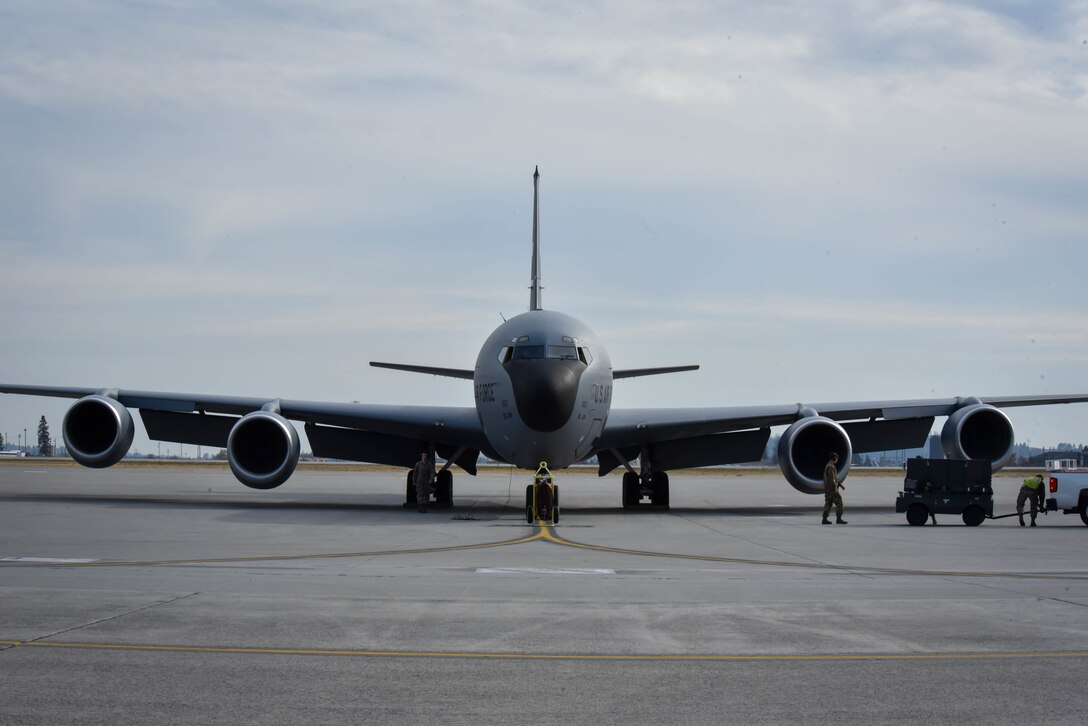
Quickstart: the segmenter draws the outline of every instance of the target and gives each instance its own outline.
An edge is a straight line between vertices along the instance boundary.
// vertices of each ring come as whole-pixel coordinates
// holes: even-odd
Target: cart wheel
[[[907,508],[906,515],[907,522],[912,526],[920,526],[925,524],[929,516],[928,509],[922,504],[917,502],[912,504]]]
[[[551,518],[552,524],[558,524],[560,517],[560,510],[558,505],[552,506]]]
[[[964,510],[962,514],[962,518],[965,525],[970,526],[977,526],[983,522],[985,518],[985,513],[983,509],[976,505],[971,505]]]
[[[534,520],[534,515],[532,505],[526,507],[526,517],[527,523],[532,524]]]

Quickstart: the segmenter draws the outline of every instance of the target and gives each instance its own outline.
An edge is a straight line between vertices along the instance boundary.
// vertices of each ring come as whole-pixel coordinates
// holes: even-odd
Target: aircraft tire
[[[452,472],[448,470],[438,472],[436,476],[435,498],[437,506],[452,507],[453,501],[453,493]]]
[[[1088,497],[1081,500],[1079,508],[1079,513],[1083,523],[1088,526]]]
[[[526,507],[526,519],[528,524],[532,524],[534,518],[533,513],[533,509],[531,505]]]
[[[532,507],[533,488],[533,484],[526,485],[525,498],[525,507]]]
[[[413,506],[417,504],[417,496],[414,479],[414,470],[409,470],[407,476],[405,506]]]
[[[669,477],[667,472],[658,472],[653,474],[652,482],[653,488],[652,503],[666,508],[669,507],[670,500]]]
[[[622,485],[622,504],[623,508],[628,509],[636,507],[639,502],[639,480],[638,476],[629,472],[623,474]]]
[[[558,524],[560,517],[560,509],[557,504],[553,506],[551,512],[551,521],[553,525]]]
[[[546,486],[542,486],[538,488],[537,514],[541,519],[545,519],[549,517],[553,504],[551,490]]]

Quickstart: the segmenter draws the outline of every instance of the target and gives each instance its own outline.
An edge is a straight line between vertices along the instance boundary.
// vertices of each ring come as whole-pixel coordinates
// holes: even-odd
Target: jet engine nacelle
[[[949,417],[942,429],[941,436],[942,448],[949,459],[977,459],[990,461],[992,471],[997,471],[1008,463],[1014,452],[1014,431],[1010,420],[1004,412],[992,406],[977,402],[959,409]]]
[[[258,411],[246,415],[234,424],[228,436],[227,449],[229,465],[236,478],[248,487],[259,489],[271,489],[280,485],[290,477],[296,467],[300,453],[300,441],[296,428],[280,415],[267,411]]]
[[[62,435],[69,455],[81,465],[94,468],[106,468],[120,461],[128,451],[133,441],[134,425],[131,415],[125,406],[113,398],[96,394],[79,399],[67,412],[62,422]]]
[[[797,421],[788,427],[779,441],[778,448],[779,465],[788,483],[799,491],[809,494],[818,494],[824,492],[823,473],[831,452],[836,452],[839,457],[838,475],[840,480],[845,478],[849,470],[852,456],[852,445],[846,432],[836,421],[816,415],[811,415]]]

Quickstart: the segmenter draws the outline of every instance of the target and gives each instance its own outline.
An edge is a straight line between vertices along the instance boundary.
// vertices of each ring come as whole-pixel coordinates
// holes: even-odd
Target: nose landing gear
[[[559,488],[554,482],[546,462],[541,462],[534,476],[533,483],[526,486],[526,518],[528,525],[538,521],[553,524],[558,524],[560,516],[559,501]]]

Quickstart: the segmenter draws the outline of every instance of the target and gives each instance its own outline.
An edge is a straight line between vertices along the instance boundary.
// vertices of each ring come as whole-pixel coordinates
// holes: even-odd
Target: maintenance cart
[[[987,518],[993,518],[993,492],[991,484],[992,473],[990,461],[981,460],[929,459],[918,457],[908,460],[903,490],[896,499],[896,513],[906,513],[907,522],[914,527],[924,525],[929,518],[936,514],[960,514],[966,526],[977,526]]]
[[[526,515],[527,523],[532,524],[538,521],[546,521],[554,525],[558,523],[560,515],[559,504],[559,487],[554,482],[546,462],[541,462],[534,476],[533,483],[526,486]]]

